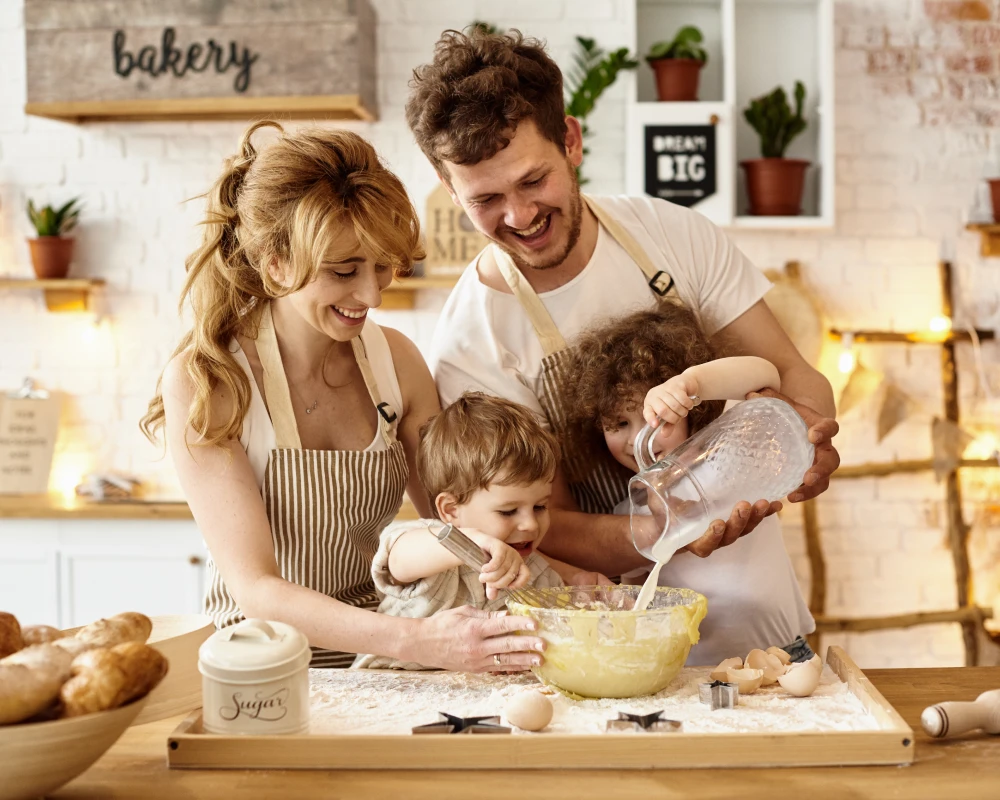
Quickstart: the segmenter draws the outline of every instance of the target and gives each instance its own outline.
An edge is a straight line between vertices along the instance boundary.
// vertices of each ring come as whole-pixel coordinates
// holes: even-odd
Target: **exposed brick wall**
[[[830,233],[741,232],[733,238],[762,269],[795,258],[833,323],[843,328],[922,328],[939,310],[936,262],[942,243],[957,256],[960,322],[994,328],[1000,319],[1000,262],[981,261],[975,237],[962,229],[988,158],[1000,159],[1000,17],[996,0],[861,0],[836,3],[836,57],[837,227]],[[105,466],[133,469],[167,490],[177,491],[170,467],[139,435],[136,425],[163,365],[183,327],[175,312],[185,256],[196,241],[200,204],[181,202],[204,191],[243,130],[240,123],[113,123],[76,126],[24,116],[24,38],[21,0],[0,1],[0,274],[29,275],[25,199],[52,201],[83,193],[87,204],[78,238],[77,275],[102,275],[110,282],[106,306],[110,323],[96,330],[74,316],[48,314],[34,294],[0,293],[0,388],[17,385],[26,373],[68,394],[59,463],[70,472]],[[943,488],[927,475],[836,482],[819,506],[827,557],[830,613],[871,614],[942,608],[953,604],[952,572],[944,542]],[[436,178],[411,140],[401,112],[411,69],[427,58],[441,30],[482,18],[547,39],[557,61],[568,65],[575,35],[592,35],[607,48],[627,42],[627,0],[516,0],[499,5],[479,0],[373,0],[379,15],[379,123],[350,126],[374,141],[421,207]],[[861,352],[866,365],[883,371],[917,401],[918,413],[878,444],[872,404],[846,414],[838,443],[846,463],[930,456],[929,418],[940,410],[939,357],[935,348],[871,347]],[[959,664],[963,657],[955,625],[905,631],[838,637],[864,666]],[[585,170],[595,193],[623,190],[625,93],[618,85],[601,99],[590,123],[596,135]],[[378,315],[426,348],[443,295],[425,292],[416,310]],[[960,353],[964,414],[996,419],[975,384],[971,355]],[[995,527],[974,534],[981,580],[999,582]],[[806,588],[809,584],[798,508],[784,513],[786,539]],[[968,480],[970,517],[994,491],[993,485],[977,476]],[[994,393],[1000,394],[995,347],[983,352]]]

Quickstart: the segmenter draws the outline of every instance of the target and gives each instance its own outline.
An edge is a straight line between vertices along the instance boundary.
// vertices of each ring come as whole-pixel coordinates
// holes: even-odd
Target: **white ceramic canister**
[[[214,633],[199,647],[199,670],[202,676],[203,706],[203,727],[207,733],[262,735],[300,733],[307,729],[309,721],[309,688],[308,669],[311,653],[306,637],[294,627],[281,622],[247,619]]]

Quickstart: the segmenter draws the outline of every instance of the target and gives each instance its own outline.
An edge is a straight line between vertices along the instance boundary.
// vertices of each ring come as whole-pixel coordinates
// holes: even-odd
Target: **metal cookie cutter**
[[[499,716],[460,717],[443,712],[439,712],[439,722],[416,726],[411,729],[411,734],[510,734],[512,729],[499,724],[500,720]]]
[[[703,683],[699,684],[699,698],[702,703],[710,705],[712,710],[725,709],[733,709],[738,705],[739,695],[739,688],[737,683],[717,681]]]
[[[664,733],[679,732],[682,728],[682,722],[668,719],[662,717],[663,711],[658,711],[643,715],[624,712],[618,712],[618,718],[606,721],[606,731],[648,731]]]

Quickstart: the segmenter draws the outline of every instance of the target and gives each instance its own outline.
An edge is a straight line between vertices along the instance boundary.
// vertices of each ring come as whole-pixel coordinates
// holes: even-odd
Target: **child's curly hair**
[[[689,367],[719,358],[720,354],[709,342],[692,311],[678,303],[662,303],[656,310],[639,312],[586,330],[575,343],[571,373],[573,380],[568,417],[569,437],[576,447],[581,464],[593,463],[593,458],[607,450],[602,434],[605,426],[619,414],[641,408],[642,400],[650,388],[678,375]],[[696,406],[688,415],[689,431],[693,433],[717,418],[724,409],[725,401],[709,401]]]

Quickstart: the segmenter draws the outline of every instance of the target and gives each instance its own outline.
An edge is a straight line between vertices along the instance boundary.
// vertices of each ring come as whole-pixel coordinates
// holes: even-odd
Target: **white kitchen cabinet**
[[[198,613],[201,609],[207,553],[200,534],[194,522],[171,520],[22,520],[0,519],[0,609],[11,611],[25,624],[49,624],[68,628],[125,610],[139,611],[148,615]]]

